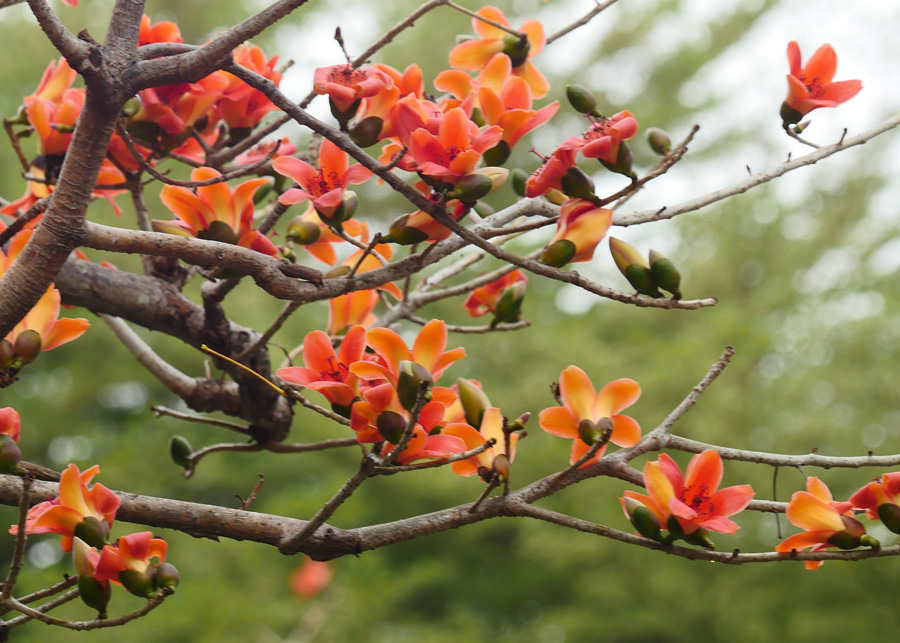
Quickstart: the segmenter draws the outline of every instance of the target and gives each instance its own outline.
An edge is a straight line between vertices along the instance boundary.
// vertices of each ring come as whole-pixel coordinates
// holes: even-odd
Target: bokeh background
[[[574,289],[532,277],[524,312],[534,325],[523,333],[452,337],[470,353],[449,374],[477,378],[509,417],[553,405],[547,387],[569,363],[581,365],[598,385],[622,376],[640,381],[644,396],[629,412],[648,430],[657,425],[694,385],[727,344],[737,348],[733,364],[675,429],[679,434],[717,444],[779,452],[851,455],[900,452],[900,410],[894,360],[900,345],[898,135],[890,134],[755,190],[671,221],[612,232],[644,250],[654,246],[682,268],[686,298],[718,296],[715,308],[691,312],[638,309],[589,297]],[[15,632],[16,641],[124,640],[297,642],[388,641],[638,642],[642,641],[875,640],[898,626],[895,560],[884,559],[854,564],[829,563],[813,574],[794,562],[734,567],[683,560],[539,523],[511,519],[476,525],[335,562],[334,583],[321,597],[302,603],[290,592],[288,574],[301,563],[260,544],[204,541],[162,530],[184,582],[164,607],[128,627],[83,635],[32,625]],[[862,13],[846,2],[621,0],[591,23],[549,47],[536,61],[560,95],[565,82],[579,82],[596,91],[607,114],[629,108],[645,128],[664,127],[680,140],[694,122],[702,127],[686,159],[621,209],[631,211],[681,202],[808,151],[781,132],[778,110],[785,93],[786,43],[794,38],[807,57],[827,41],[839,52],[838,79],[862,78],[862,94],[838,109],[813,112],[809,138],[826,144],[874,126],[897,111],[898,3],[870,1]],[[128,357],[99,319],[92,328],[80,341],[42,356],[0,400],[22,412],[24,457],[51,467],[102,465],[104,485],[133,492],[236,507],[262,472],[267,479],[253,510],[307,518],[352,474],[358,458],[354,449],[305,455],[219,454],[205,459],[189,481],[168,458],[168,440],[177,433],[200,445],[235,439],[221,429],[154,417],[148,406],[178,402]],[[293,63],[282,86],[297,99],[309,90],[314,67],[341,62],[341,53],[331,37],[338,24],[352,54],[361,51],[417,4],[408,0],[388,2],[312,2],[254,42]],[[370,480],[329,522],[346,528],[387,521],[474,499],[483,485],[443,470]],[[0,11],[0,38],[5,54],[0,73],[0,115],[11,117],[55,54],[23,6]],[[423,18],[376,57],[401,69],[415,60],[430,78],[444,67],[456,34],[470,33],[469,19],[445,7]],[[151,0],[146,8],[153,20],[176,19],[187,42],[201,42],[265,4],[262,0],[204,2]],[[626,484],[594,479],[560,493],[543,505],[627,530],[616,499]],[[524,484],[565,465],[568,443],[543,433],[534,421],[516,460],[514,484]],[[515,24],[536,15],[551,34],[595,6],[591,0],[496,1]],[[802,472],[754,466],[729,463],[724,484],[754,483],[759,497],[785,499],[804,485]],[[41,588],[72,571],[53,536],[31,538],[22,590]],[[721,549],[769,551],[780,538],[774,517],[747,513],[738,534],[713,538]],[[239,322],[263,330],[281,307],[245,283],[227,299],[228,311]],[[57,3],[65,24],[101,39],[112,1],[83,0],[77,11]],[[159,334],[141,333],[157,351],[187,373],[202,374],[204,357]],[[303,307],[274,340],[292,347],[328,317],[324,303]],[[583,126],[566,106],[533,140],[543,154]],[[372,184],[359,214],[381,226],[403,209]],[[837,496],[845,497],[881,470],[805,471],[824,476]],[[25,187],[10,148],[0,144],[0,195],[15,199]],[[298,408],[291,440],[333,438],[340,432]],[[603,243],[593,261],[577,270],[625,290]],[[460,302],[451,300],[423,311],[425,316],[468,323]],[[113,614],[137,609],[142,602],[118,590],[111,606]],[[633,146],[638,168],[648,168],[654,161],[640,135]],[[621,178],[597,172],[598,190],[618,190]],[[98,202],[90,216],[114,224],[110,207]],[[88,609],[74,603],[60,613],[89,619]],[[517,160],[530,171],[538,160],[521,150]],[[12,538],[0,542],[0,556],[9,560]],[[15,509],[1,508],[0,521],[14,522]],[[116,256],[122,268],[138,269],[135,260]],[[512,246],[525,252],[537,237]],[[897,539],[875,527],[884,544]],[[157,202],[154,218],[170,218]],[[288,130],[302,146],[304,133]],[[126,209],[121,225],[133,225]]]

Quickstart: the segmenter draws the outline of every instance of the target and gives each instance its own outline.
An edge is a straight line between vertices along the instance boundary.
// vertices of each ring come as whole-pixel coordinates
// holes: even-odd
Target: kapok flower
[[[138,41],[138,46],[163,42],[182,43],[183,39],[177,24],[169,21],[165,21],[152,25],[150,17],[144,14],[141,19]]]
[[[302,215],[297,215],[289,224],[287,234],[294,244],[302,247],[314,257],[330,266],[336,265],[338,258],[331,244],[343,244],[347,242],[335,233],[333,228],[325,223],[314,208],[313,203],[309,202],[306,209]],[[342,223],[342,228],[347,235],[355,237],[368,238],[368,227],[366,223],[351,219]]]
[[[72,540],[77,526],[87,519],[92,518],[99,522],[100,528],[108,534],[121,500],[110,490],[100,483],[87,487],[93,476],[100,472],[99,466],[95,465],[82,472],[72,463],[62,473],[59,485],[59,495],[56,499],[43,502],[32,507],[27,514],[25,529],[27,534],[56,533],[62,535],[61,548],[67,552],[72,551]],[[9,531],[14,535],[18,533],[18,525],[13,525]]]
[[[352,216],[352,207],[345,202],[347,195],[344,190],[348,185],[365,183],[372,175],[371,171],[359,164],[349,166],[349,155],[327,139],[322,144],[319,153],[319,170],[315,169],[306,162],[293,157],[280,156],[273,161],[273,168],[279,173],[295,181],[301,187],[288,190],[278,199],[282,204],[288,205],[310,200],[324,222],[337,227]]]
[[[141,107],[138,113],[130,119],[130,123],[144,121],[157,124],[167,137],[164,142],[173,147],[183,142],[183,137],[179,137],[188,128],[200,122],[203,117],[209,114],[216,102],[229,85],[229,81],[224,72],[219,71],[208,75],[193,83],[178,83],[145,89],[139,92]]]
[[[277,375],[286,382],[318,391],[326,397],[331,404],[343,407],[349,407],[358,394],[358,377],[349,371],[349,365],[363,359],[365,352],[365,328],[357,324],[349,330],[342,341],[338,353],[335,353],[330,337],[322,331],[313,331],[305,337],[303,356],[306,367],[290,367],[277,370]]]
[[[0,434],[8,435],[13,441],[19,442],[21,423],[19,413],[12,407],[0,408]]]
[[[560,149],[579,150],[586,158],[595,158],[610,164],[616,164],[621,143],[631,138],[637,133],[638,127],[637,121],[627,109],[608,118],[591,118],[591,125],[581,137],[571,137],[560,145]]]
[[[503,429],[503,418],[498,407],[488,407],[484,413],[482,421],[478,430],[466,423],[450,423],[442,430],[442,434],[457,436],[466,443],[466,451],[482,446],[488,439],[495,439],[494,445],[472,458],[451,463],[452,470],[459,475],[468,476],[479,474],[489,482],[495,472],[507,478],[509,466],[515,456],[515,446],[519,437],[518,432],[509,435],[509,452],[507,454],[505,436]]]
[[[496,313],[495,323],[518,321],[522,302],[528,279],[521,271],[517,269],[491,282],[472,291],[465,301],[464,306],[469,315],[473,317],[479,317],[489,312]]]
[[[821,46],[808,61],[805,67],[801,67],[801,54],[799,46],[794,40],[788,44],[787,54],[791,72],[787,75],[788,95],[782,108],[782,115],[785,126],[799,122],[802,116],[815,109],[822,107],[834,107],[854,97],[862,88],[861,81],[855,80],[832,82],[837,66],[837,57],[832,47],[828,44]]]
[[[511,59],[514,74],[521,77],[528,83],[535,98],[539,99],[545,96],[549,88],[549,83],[530,61],[545,47],[546,40],[541,23],[535,19],[528,20],[517,29],[528,37],[524,43],[515,36],[499,28],[473,17],[472,24],[474,29],[481,38],[462,42],[451,50],[449,59],[450,67],[470,71],[482,69],[497,53],[503,53]],[[484,6],[476,12],[482,16],[508,27],[509,23],[502,11],[495,6]]]
[[[424,94],[424,83],[421,68],[415,64],[408,66],[402,74],[397,70],[387,65],[378,63],[373,66],[388,75],[391,79],[391,85],[382,87],[375,95],[364,99],[357,115],[357,122],[370,118],[377,118],[381,120],[381,127],[377,136],[378,140],[399,135],[394,122],[394,113],[400,99],[410,95],[415,99],[421,99]]]
[[[329,316],[327,331],[329,335],[336,336],[349,326],[360,325],[367,328],[375,324],[377,319],[373,312],[380,299],[377,289],[355,291],[329,299]]]
[[[303,563],[290,573],[289,582],[291,589],[296,597],[303,602],[316,597],[327,588],[331,582],[334,572],[334,565],[330,562],[317,561],[305,556]]]
[[[277,108],[264,94],[228,72],[222,72],[229,82],[216,102],[215,108],[220,118],[226,122],[231,129],[248,130],[255,126],[267,114]],[[280,82],[282,74],[275,69],[278,59],[277,55],[267,60],[265,53],[257,46],[240,45],[234,52],[234,61],[269,80],[277,86]]]
[[[90,325],[86,319],[59,318],[61,297],[59,292],[52,284],[34,306],[6,337],[6,341],[15,346],[19,337],[28,331],[35,331],[40,337],[40,351],[47,351],[80,337]],[[0,277],[4,274],[16,259],[33,233],[33,230],[23,230],[15,235],[11,241],[7,255],[0,249]]]
[[[409,153],[416,163],[416,170],[424,175],[441,181],[447,184],[454,185],[464,176],[471,173],[481,158],[482,152],[495,146],[502,136],[502,129],[496,126],[488,127],[482,132],[469,118],[461,106],[448,110],[441,120],[437,137],[424,127],[414,130],[409,136]]]
[[[368,331],[366,338],[368,345],[381,358],[382,362],[357,362],[350,366],[350,370],[364,380],[387,380],[396,388],[399,381],[401,362],[414,362],[425,368],[436,382],[449,366],[466,355],[465,349],[461,347],[444,352],[448,337],[446,325],[442,320],[431,320],[420,331],[411,350],[397,333],[387,328],[374,328]]]
[[[850,497],[849,501],[854,508],[866,510],[866,516],[873,520],[881,519],[887,528],[895,533],[900,533],[900,472],[894,472],[883,475],[866,485]]]
[[[532,198],[543,195],[551,191],[563,192],[562,180],[566,175],[570,168],[577,168],[576,153],[573,149],[565,149],[557,148],[550,156],[544,159],[542,164],[526,181],[525,197]]]
[[[224,182],[196,188],[196,192],[185,187],[169,185],[163,187],[160,197],[163,202],[177,217],[176,221],[151,221],[155,231],[185,236],[191,236],[234,244],[272,256],[277,255],[278,250],[267,237],[252,229],[254,208],[253,197],[257,189],[269,181],[260,177],[243,183],[233,190]],[[202,181],[222,176],[219,172],[211,168],[203,167],[192,170],[191,181]]]
[[[612,223],[612,211],[595,206],[592,202],[584,199],[569,199],[561,206],[557,229],[542,255],[542,260],[549,265],[560,267],[569,263],[591,261],[596,247],[606,234]]]
[[[313,84],[315,93],[322,95],[329,94],[333,114],[343,123],[348,122],[354,115],[358,107],[357,101],[377,95],[383,88],[390,88],[393,84],[391,77],[379,69],[372,67],[354,68],[349,63],[325,67],[315,69]]]
[[[156,566],[166,561],[167,544],[164,540],[152,537],[152,533],[148,531],[120,537],[114,546],[108,545],[103,547],[93,577],[100,581],[106,580],[123,585],[132,593],[145,596],[153,593],[153,580],[148,573],[153,564],[152,559],[157,559]]]
[[[639,441],[641,434],[640,425],[632,418],[619,413],[636,402],[641,393],[640,386],[633,380],[625,378],[613,381],[605,386],[597,393],[588,377],[582,369],[572,365],[562,371],[559,381],[559,391],[564,405],[544,409],[539,416],[539,424],[547,433],[574,440],[569,463],[575,463],[590,449],[594,440],[586,441],[584,435],[596,434],[607,421],[611,424],[610,442],[624,447],[631,446]],[[602,456],[606,448],[605,444],[597,454],[581,467],[587,467],[594,463]]]
[[[750,485],[739,485],[718,490],[723,474],[721,456],[711,448],[691,458],[684,477],[676,462],[666,454],[662,453],[658,460],[646,463],[643,470],[643,481],[649,496],[630,491],[624,492],[623,507],[628,500],[636,501],[649,509],[659,521],[660,525],[676,537],[692,537],[702,543],[705,535],[702,529],[725,533],[734,533],[740,527],[728,517],[743,511],[755,494]],[[680,530],[681,534],[672,532]]]
[[[867,534],[863,525],[851,515],[851,502],[835,502],[827,485],[817,478],[812,476],[807,478],[807,491],[799,491],[794,493],[786,509],[786,514],[790,522],[805,531],[787,538],[775,547],[776,552],[789,553],[795,550],[811,549],[814,553],[830,547],[837,547],[841,549],[853,549],[861,545],[878,546],[877,541]],[[809,570],[817,569],[825,561],[805,561],[805,567]]]

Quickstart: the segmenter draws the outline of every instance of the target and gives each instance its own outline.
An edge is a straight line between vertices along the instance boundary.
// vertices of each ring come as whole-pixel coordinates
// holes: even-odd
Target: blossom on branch
[[[885,474],[864,486],[850,497],[849,501],[854,508],[865,509],[867,517],[873,520],[880,519],[891,532],[900,533],[900,472],[894,472]]]
[[[561,267],[569,263],[584,262],[592,259],[596,247],[606,234],[612,224],[612,211],[595,206],[591,201],[584,199],[568,199],[561,207],[556,231],[542,254],[542,260],[550,266]]]
[[[464,306],[468,314],[473,317],[479,317],[490,312],[495,313],[495,318],[492,324],[514,322],[519,320],[522,303],[528,279],[520,270],[516,269],[491,282],[472,291],[464,302]]]
[[[633,380],[625,378],[610,382],[597,393],[585,372],[577,366],[572,365],[563,370],[559,379],[559,393],[564,405],[544,409],[539,416],[539,425],[548,433],[573,440],[570,463],[578,461],[602,435],[604,430],[610,431],[608,441],[623,447],[631,446],[637,443],[641,435],[640,425],[632,418],[619,413],[636,402],[641,393],[640,386]],[[607,448],[605,443],[593,457],[583,464],[583,468],[597,462]]]
[[[333,115],[344,125],[354,116],[362,99],[375,96],[383,89],[390,89],[393,84],[391,77],[376,67],[355,68],[348,63],[337,65],[317,68],[314,73],[313,87],[316,94],[329,96]]]
[[[459,475],[465,476],[480,475],[488,483],[496,472],[505,479],[509,477],[509,464],[514,460],[516,444],[519,438],[519,433],[510,433],[509,438],[509,453],[506,448],[506,436],[504,432],[504,419],[497,407],[488,407],[484,412],[482,421],[478,429],[464,423],[450,423],[442,430],[442,434],[457,436],[466,443],[466,451],[480,447],[488,440],[493,439],[494,444],[481,453],[466,460],[451,463],[452,470]]]
[[[802,66],[800,47],[794,40],[788,44],[787,55],[791,72],[787,75],[788,95],[782,108],[782,115],[785,126],[799,122],[804,115],[815,109],[822,107],[834,107],[854,97],[862,88],[861,80],[853,80],[832,82],[837,66],[837,57],[832,47],[828,44],[821,46],[807,62],[806,66]]]

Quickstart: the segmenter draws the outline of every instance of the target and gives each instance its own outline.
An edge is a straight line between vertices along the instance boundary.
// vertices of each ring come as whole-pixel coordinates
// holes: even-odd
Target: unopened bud
[[[493,182],[491,178],[480,173],[472,172],[462,177],[451,190],[447,192],[447,196],[451,198],[455,198],[465,203],[473,203],[479,199],[488,195],[491,191],[493,187]]]
[[[650,269],[651,274],[654,284],[659,288],[672,294],[674,299],[681,299],[680,286],[681,277],[680,273],[671,260],[665,257],[660,253],[651,249],[649,253]]]
[[[376,116],[369,116],[356,123],[349,131],[350,138],[360,147],[365,148],[370,146],[378,141],[383,125],[383,119]]]
[[[616,265],[632,286],[641,294],[656,297],[661,296],[652,277],[649,262],[633,246],[617,238],[610,237],[610,250]]]
[[[514,168],[511,172],[511,184],[514,191],[518,196],[523,197],[525,196],[526,184],[529,174],[520,168]]]
[[[671,514],[668,518],[666,523],[666,527],[672,539],[676,540],[685,538],[685,533],[680,523],[675,515]]]
[[[301,245],[308,245],[314,243],[320,238],[321,230],[319,226],[312,222],[302,218],[302,215],[297,215],[289,224],[286,235],[290,239],[295,243]]]
[[[513,68],[518,67],[526,62],[530,49],[530,44],[527,37],[518,37],[511,34],[507,34],[503,38],[504,47],[501,51],[509,57]]]
[[[499,454],[494,459],[492,463],[492,468],[494,472],[500,476],[501,480],[508,480],[509,478],[511,467],[508,457],[504,454]]]
[[[141,101],[137,97],[133,97],[127,101],[123,107],[122,112],[126,118],[130,118],[136,115],[140,111],[141,105]]]
[[[578,198],[590,198],[594,197],[594,183],[590,176],[577,167],[569,167],[560,182],[564,193],[569,197]]]
[[[186,469],[190,467],[189,455],[193,452],[193,447],[186,438],[180,435],[173,435],[170,444],[170,455],[174,463]]]
[[[106,544],[109,533],[109,527],[106,523],[93,516],[88,516],[75,526],[74,535],[79,538],[90,547],[95,547],[101,550]]]
[[[505,141],[501,140],[493,147],[485,151],[482,155],[482,157],[485,163],[490,166],[496,166],[503,165],[509,158],[511,151],[509,144]]]
[[[531,416],[531,412],[525,412],[506,426],[505,430],[507,433],[511,433],[523,430]]]
[[[7,434],[0,434],[0,473],[11,474],[16,474],[20,472],[19,463],[21,460],[21,451],[13,438]]]
[[[708,530],[701,528],[683,537],[688,543],[712,550],[715,549],[714,543],[710,540]]]
[[[632,168],[633,162],[633,155],[630,148],[626,142],[621,142],[618,151],[615,163],[610,163],[600,159],[601,164],[609,170],[615,173],[621,174],[633,180],[637,178]]]
[[[107,617],[106,609],[111,596],[111,591],[108,582],[104,583],[95,579],[93,576],[78,576],[78,582],[79,594],[83,602],[90,608],[97,610],[98,614],[98,618],[103,619]]]
[[[394,220],[389,227],[389,234],[382,239],[387,243],[396,243],[400,245],[413,245],[425,241],[428,237],[427,233],[417,228],[406,225],[411,214],[404,214]]]
[[[392,411],[383,411],[378,417],[376,421],[376,427],[381,436],[387,441],[395,444],[399,442],[407,427],[407,420],[397,413]]]
[[[157,588],[162,589],[166,588],[173,589],[180,583],[180,575],[176,567],[169,563],[164,562],[157,567],[154,577],[154,583]]]
[[[900,534],[900,506],[892,503],[885,503],[878,506],[877,511],[879,517],[887,529],[896,534]]]
[[[419,394],[420,389],[424,384],[426,392],[433,384],[433,376],[426,368],[419,363],[407,360],[403,360],[399,362],[399,372],[397,388],[397,392],[398,398],[401,404],[405,409],[410,411],[415,407]]]
[[[14,355],[22,359],[26,364],[34,361],[41,351],[42,343],[40,334],[36,330],[28,329],[19,334],[16,338],[13,345],[13,351]]]
[[[597,100],[594,94],[590,90],[583,86],[578,84],[570,84],[566,86],[566,95],[569,102],[576,111],[583,114],[597,115]]]
[[[565,239],[560,239],[549,246],[545,248],[541,256],[541,261],[550,266],[559,268],[566,265],[575,255],[577,250],[576,246],[571,240]]]
[[[457,387],[459,399],[464,411],[466,422],[472,426],[476,427],[480,426],[486,409],[491,406],[490,402],[483,389],[475,384],[473,380],[469,380],[464,378],[457,379]]]
[[[667,132],[659,128],[652,127],[647,130],[647,140],[652,150],[657,154],[661,156],[668,154],[671,149],[671,138]]]
[[[491,328],[501,323],[514,323],[519,321],[521,316],[521,310],[524,299],[526,284],[523,282],[518,282],[504,291],[496,306],[494,317],[490,324]]]
[[[231,226],[220,220],[214,220],[208,224],[208,228],[204,230],[199,231],[197,236],[202,239],[216,241],[235,245],[238,241],[238,236]]]
[[[784,102],[781,107],[780,114],[783,122],[783,126],[786,130],[791,125],[799,123],[803,116],[803,114],[789,106],[787,102]]]
[[[659,541],[660,537],[660,524],[659,520],[654,513],[639,501],[633,498],[627,497],[623,500],[623,505],[630,521],[640,535],[646,538]]]
[[[119,574],[119,581],[131,594],[145,598],[149,598],[155,595],[154,581],[149,571],[142,572],[132,569],[124,569]]]

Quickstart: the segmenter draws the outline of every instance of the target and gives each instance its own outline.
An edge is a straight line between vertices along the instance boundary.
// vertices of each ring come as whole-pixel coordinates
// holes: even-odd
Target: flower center
[[[692,485],[688,487],[685,487],[683,492],[684,502],[702,516],[714,513],[715,509],[715,505],[711,500],[708,485]]]
[[[804,74],[800,74],[799,79],[806,87],[810,94],[810,98],[821,98],[824,94],[824,87],[820,77],[816,75],[809,78]]]
[[[312,179],[306,187],[307,191],[315,197],[319,197],[336,188],[340,187],[341,183],[338,173],[333,171],[326,174],[323,170],[319,170],[317,176]]]
[[[366,79],[366,75],[365,72],[361,70],[352,68],[349,64],[343,67],[332,69],[329,77],[332,82],[345,86],[351,86]]]
[[[611,119],[601,118],[598,120],[593,122],[591,126],[584,134],[582,138],[586,141],[592,141],[607,136],[608,131],[612,125]]]
[[[340,362],[337,358],[332,356],[327,358],[328,367],[319,373],[320,381],[344,382],[349,374],[348,368],[344,363]]]

